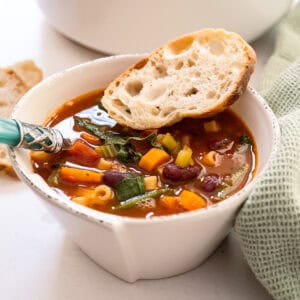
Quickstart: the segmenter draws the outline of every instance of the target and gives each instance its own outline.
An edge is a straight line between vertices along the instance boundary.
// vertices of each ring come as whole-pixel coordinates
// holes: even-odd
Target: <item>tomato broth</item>
[[[242,120],[230,109],[208,119],[185,119],[169,127],[140,131],[118,125],[108,116],[101,104],[102,90],[96,90],[66,102],[60,107],[45,121],[45,125],[59,129],[65,137],[72,139],[73,145],[68,149],[55,154],[31,152],[32,164],[35,172],[41,175],[49,185],[75,202],[103,212],[125,216],[150,218],[155,216],[166,215],[204,208],[224,200],[241,189],[255,175],[257,159],[256,145],[251,133]]]

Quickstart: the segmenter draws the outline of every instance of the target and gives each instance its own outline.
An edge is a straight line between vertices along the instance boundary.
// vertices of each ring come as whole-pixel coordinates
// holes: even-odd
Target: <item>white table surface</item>
[[[22,183],[11,179],[0,177],[0,300],[61,300],[70,299],[74,300],[85,299],[162,299],[249,300],[254,299],[265,300],[272,299],[255,278],[244,259],[234,234],[230,235],[207,261],[199,267],[182,275],[162,280],[145,280],[130,284],[122,281],[102,269],[82,253],[27,187]],[[45,78],[53,73],[82,62],[101,57],[99,53],[87,49],[65,38],[48,25],[33,0],[0,0],[0,66],[6,66],[19,60],[31,58],[43,69]],[[260,79],[262,69],[272,50],[274,41],[272,31],[253,44],[258,56],[258,64],[254,75],[251,80],[252,85],[256,86]]]

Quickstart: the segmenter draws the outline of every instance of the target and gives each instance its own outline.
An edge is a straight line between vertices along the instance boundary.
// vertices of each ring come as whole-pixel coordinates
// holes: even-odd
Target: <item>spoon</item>
[[[44,151],[50,153],[56,153],[71,146],[71,140],[63,138],[61,132],[56,129],[48,127],[44,127],[19,121],[14,119],[10,120],[8,119],[0,118],[0,143],[9,145],[9,146],[28,149],[38,151]]]

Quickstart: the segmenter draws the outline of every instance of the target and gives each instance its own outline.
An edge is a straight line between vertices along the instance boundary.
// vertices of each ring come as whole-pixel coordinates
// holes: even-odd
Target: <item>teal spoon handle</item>
[[[10,146],[15,146],[19,144],[20,140],[20,132],[19,128],[14,120],[11,120],[0,118],[0,143],[6,144]]]
[[[17,147],[22,148],[39,151],[44,151],[50,153],[57,153],[63,149],[67,148],[71,145],[71,141],[68,139],[64,139],[61,133],[57,130],[53,128],[30,124],[16,120],[11,120],[0,118],[0,143],[6,144],[13,147]]]

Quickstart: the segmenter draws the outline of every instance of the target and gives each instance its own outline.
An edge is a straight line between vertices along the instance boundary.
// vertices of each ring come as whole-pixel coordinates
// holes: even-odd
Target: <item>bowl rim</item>
[[[175,220],[183,220],[195,216],[204,216],[217,209],[225,210],[229,206],[233,206],[232,202],[244,202],[238,199],[243,199],[243,195],[248,195],[257,181],[262,175],[266,169],[270,161],[275,155],[278,149],[280,140],[280,129],[279,124],[275,115],[267,103],[259,93],[253,88],[248,86],[247,89],[256,99],[264,109],[271,121],[273,133],[272,140],[272,149],[266,163],[257,175],[240,190],[236,193],[229,197],[224,201],[219,202],[202,209],[161,216],[156,216],[152,218],[139,218],[115,215],[95,210],[81,205],[69,200],[68,198],[59,194],[55,196],[50,195],[28,177],[19,164],[17,160],[17,153],[19,149],[11,147],[8,148],[9,155],[16,173],[21,177],[22,181],[43,198],[52,204],[72,214],[80,217],[86,220],[111,226],[117,223],[145,224],[149,223],[153,224]],[[126,59],[141,58],[142,54],[121,54],[92,60],[72,67],[49,76],[25,94],[14,108],[11,118],[14,118],[16,114],[28,100],[34,91],[54,80],[63,78],[66,74],[85,67],[91,64],[104,62],[110,60]]]

